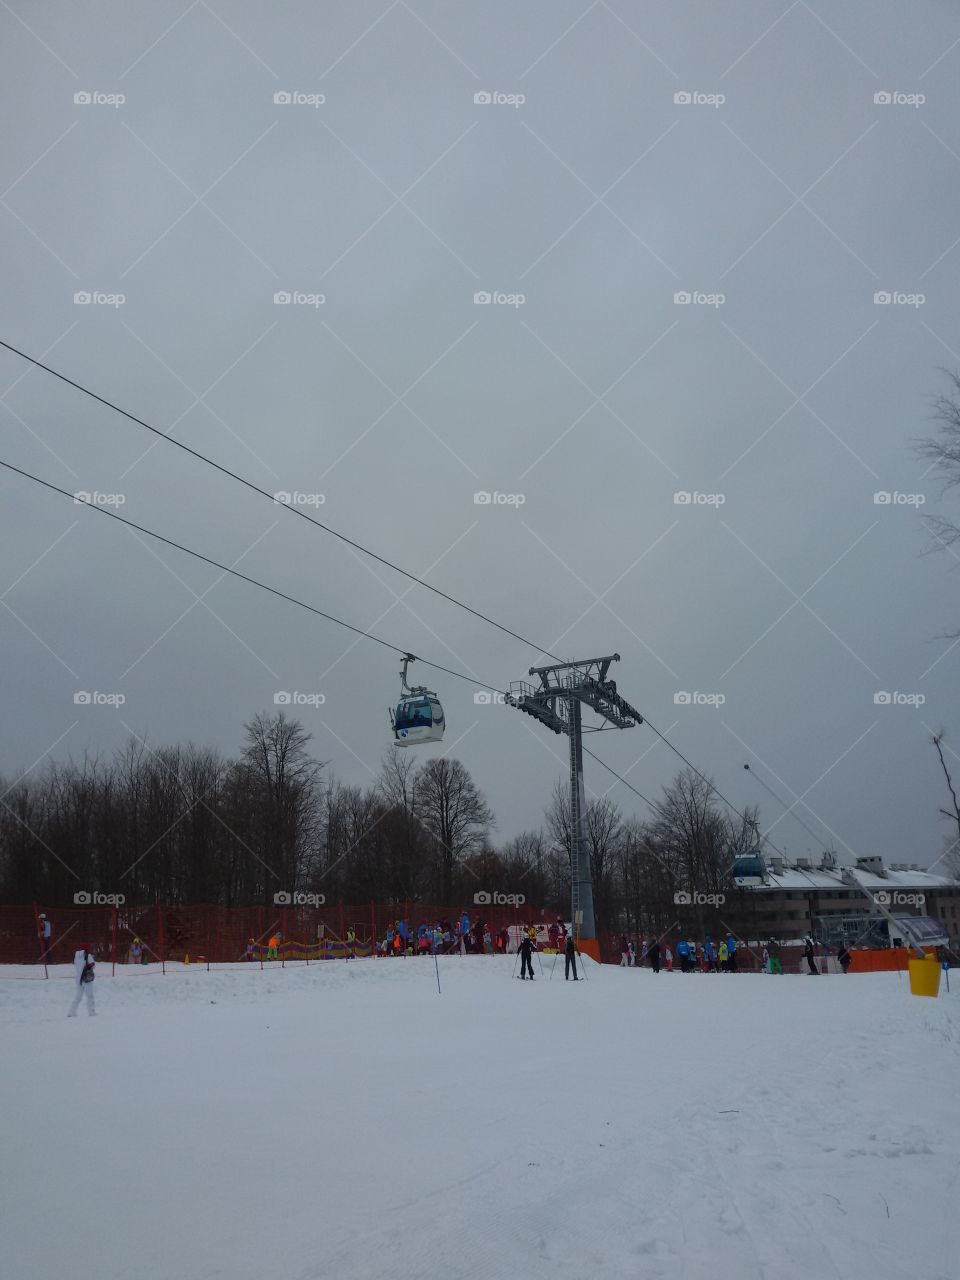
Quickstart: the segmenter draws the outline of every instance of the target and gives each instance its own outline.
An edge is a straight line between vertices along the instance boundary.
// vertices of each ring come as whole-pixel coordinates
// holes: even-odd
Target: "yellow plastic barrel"
[[[928,957],[923,959],[913,957],[909,958],[909,977],[911,994],[922,996],[938,997],[941,971],[940,961]]]

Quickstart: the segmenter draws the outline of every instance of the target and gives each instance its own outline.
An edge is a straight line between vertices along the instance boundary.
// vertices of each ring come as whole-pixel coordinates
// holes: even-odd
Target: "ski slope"
[[[102,967],[96,986],[98,1016],[68,1020],[69,980],[30,981],[21,969],[0,969],[1,1271],[16,1280],[58,1280],[75,1273],[107,1280],[276,1280],[545,1277],[695,1280],[900,1280],[904,1274],[942,1280],[960,1277],[960,1228],[955,1211],[960,1174],[959,1009],[957,991],[936,1001],[911,997],[898,974],[818,978],[663,974],[594,966],[577,986],[549,975],[550,957],[534,984],[512,980],[514,957],[441,959],[439,995],[433,959],[336,962],[297,968],[147,971]]]

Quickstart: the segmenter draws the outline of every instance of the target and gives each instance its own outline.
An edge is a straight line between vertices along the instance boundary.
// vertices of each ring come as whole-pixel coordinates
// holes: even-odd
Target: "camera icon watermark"
[[[717,292],[679,290],[674,292],[673,299],[675,305],[707,306],[717,309],[725,304],[727,295]]]
[[[524,305],[527,299],[524,293],[480,290],[473,293],[473,300],[475,305],[507,306],[516,309]]]
[[[274,292],[273,299],[274,305],[311,307],[317,309],[325,304],[326,300],[325,294],[316,292],[307,292],[296,290],[279,290]]]
[[[278,491],[273,494],[273,500],[277,505],[294,506],[309,506],[318,507],[325,504],[325,494],[319,493],[305,493],[298,491]]]
[[[726,96],[722,93],[707,93],[697,90],[692,91],[676,91],[673,95],[673,101],[675,105],[707,106],[717,109],[726,102]]]
[[[126,695],[118,692],[108,692],[79,690],[73,693],[73,704],[79,706],[106,706],[118,708],[124,705],[126,701]]]
[[[126,96],[122,93],[105,93],[98,90],[92,91],[79,91],[74,93],[73,98],[74,105],[101,105],[110,106],[116,109],[123,105],[126,101]]]
[[[506,493],[498,491],[476,491],[473,496],[474,505],[511,506],[518,508],[525,504],[526,496],[521,493]]]
[[[917,292],[911,292],[880,290],[874,292],[873,297],[874,305],[891,306],[905,306],[917,309],[925,304],[927,295]]]
[[[473,900],[475,905],[518,906],[523,905],[526,901],[525,895],[504,893],[496,890],[492,892],[481,890],[474,893]]]
[[[925,905],[926,899],[925,895],[921,893],[909,893],[902,891],[882,891],[873,894],[873,899],[876,904],[882,906],[908,906],[921,907]]]
[[[121,906],[126,902],[126,895],[113,893],[109,894],[96,891],[77,891],[73,896],[74,905]]]
[[[73,495],[73,502],[78,505],[90,505],[100,507],[122,507],[126,501],[125,495],[121,493],[102,493],[98,491],[76,491]]]
[[[324,93],[307,93],[297,90],[291,91],[278,91],[273,93],[273,101],[275,105],[307,106],[317,109],[327,101]]]
[[[879,706],[910,706],[916,708],[923,706],[926,701],[926,696],[921,693],[907,693],[896,691],[876,691],[873,696],[873,704]]]
[[[726,503],[726,496],[721,493],[705,493],[698,491],[676,491],[673,496],[674,505],[720,507]]]
[[[324,705],[326,700],[324,694],[296,691],[276,691],[273,696],[274,705],[281,706],[306,706],[317,708]]]
[[[127,299],[124,293],[110,293],[97,290],[90,291],[86,290],[74,291],[73,299],[74,305],[110,306],[116,309],[124,305]]]
[[[873,504],[878,505],[905,506],[919,507],[925,504],[926,496],[920,493],[903,493],[899,491],[878,491],[873,494]]]
[[[474,104],[479,106],[498,105],[511,106],[516,109],[522,106],[526,101],[526,96],[522,93],[504,93],[498,90],[492,91],[479,91],[474,93],[473,98]]]
[[[726,900],[726,895],[721,893],[706,893],[698,891],[687,891],[681,890],[674,893],[674,905],[692,905],[714,907],[722,906]]]
[[[309,906],[314,907],[323,906],[326,901],[325,895],[316,893],[299,891],[276,891],[273,896],[274,906]]]
[[[909,106],[917,109],[927,101],[926,96],[922,93],[907,93],[900,91],[876,91],[873,96],[874,105],[888,105]]]
[[[710,693],[695,691],[691,692],[682,690],[674,693],[673,698],[674,704],[680,706],[709,706],[718,708],[724,705],[727,697],[721,693]]]

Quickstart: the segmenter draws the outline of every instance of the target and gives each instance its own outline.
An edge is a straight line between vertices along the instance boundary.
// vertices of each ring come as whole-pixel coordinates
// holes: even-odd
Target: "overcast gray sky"
[[[746,761],[840,852],[931,863],[942,853],[944,792],[929,734],[944,725],[960,751],[956,693],[960,646],[938,637],[960,624],[956,560],[924,555],[923,512],[958,513],[912,450],[945,383],[938,366],[960,367],[957,301],[960,270],[960,10],[943,0],[883,7],[860,0],[647,4],[613,0],[283,2],[10,3],[0,9],[4,279],[0,336],[271,491],[324,496],[311,513],[567,658],[620,652],[619,688],[737,803],[759,802],[767,824],[777,808],[741,768]],[[296,710],[340,778],[365,785],[387,747],[400,665],[388,652],[4,472],[2,494],[3,771],[10,780],[39,760],[114,749],[131,729],[155,743],[189,739],[236,750],[244,721],[284,691],[325,696]],[[433,660],[503,688],[542,656],[361,556],[4,351],[0,356],[1,457],[68,490],[123,497],[122,514]],[[473,685],[414,668],[442,695],[449,724],[443,748],[465,762],[497,812],[499,837],[539,824],[566,745],[512,710],[475,704]],[[679,763],[645,727],[592,739],[590,745],[646,795],[657,795]],[[771,834],[793,856],[818,845],[788,817]],[[76,691],[124,694],[124,706],[74,705]],[[588,760],[588,784],[599,795],[614,780]],[[646,807],[616,782],[611,793],[629,813]],[[478,491],[523,498],[478,505]]]

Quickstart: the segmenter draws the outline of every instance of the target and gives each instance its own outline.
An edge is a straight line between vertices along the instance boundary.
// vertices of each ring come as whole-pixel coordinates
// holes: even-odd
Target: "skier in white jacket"
[[[95,959],[90,949],[86,945],[76,951],[74,959],[75,975],[75,994],[68,1016],[75,1016],[82,997],[85,996],[89,1016],[95,1016],[95,1009],[93,988]]]

